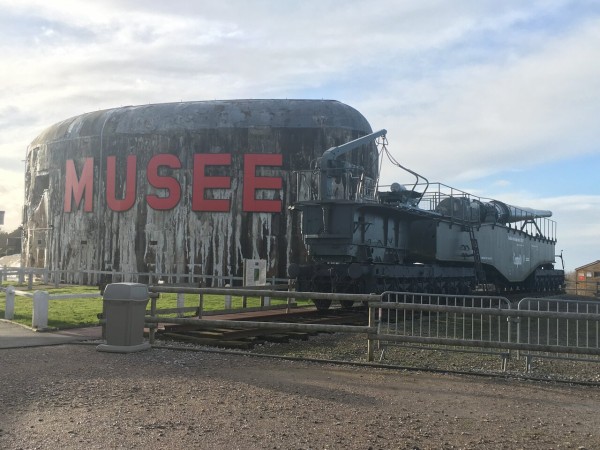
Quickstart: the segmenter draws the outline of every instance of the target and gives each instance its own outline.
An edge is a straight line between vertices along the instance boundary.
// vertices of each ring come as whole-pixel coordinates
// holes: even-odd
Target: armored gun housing
[[[466,294],[478,288],[489,290],[556,291],[564,284],[564,271],[554,269],[556,234],[556,226],[549,211],[518,207],[495,200],[481,198],[439,183],[430,183],[423,177],[403,167],[390,157],[392,162],[417,177],[413,185],[392,184],[386,190],[379,186],[377,180],[367,177],[363,169],[338,159],[342,155],[373,143],[377,138],[385,151],[385,129],[327,150],[311,170],[296,172],[297,200],[291,208],[302,213],[302,233],[308,256],[306,264],[291,264],[288,268],[289,276],[296,279],[297,290],[319,292],[375,293],[395,291]],[[319,309],[329,308],[329,301],[314,301]]]

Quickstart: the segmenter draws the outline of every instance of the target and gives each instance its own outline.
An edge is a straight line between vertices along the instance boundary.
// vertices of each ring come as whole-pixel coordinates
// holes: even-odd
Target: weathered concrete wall
[[[118,108],[86,114],[63,121],[47,129],[32,142],[27,153],[23,256],[25,265],[67,270],[112,270],[129,272],[187,273],[191,271],[212,275],[241,275],[243,258],[267,259],[269,276],[284,277],[289,262],[303,260],[305,251],[299,231],[299,222],[288,209],[295,195],[292,170],[305,169],[327,149],[372,132],[364,117],[351,107],[335,101],[297,100],[237,100],[233,101],[193,102]],[[347,157],[356,163],[377,171],[377,155],[374,146],[367,152],[355,152]],[[230,200],[224,211],[215,211],[214,201],[199,205],[204,200]],[[252,201],[271,200],[266,207]],[[213,188],[222,182],[231,184],[223,188]],[[153,201],[163,204],[159,207],[149,205]],[[267,189],[259,189],[266,179]],[[254,172],[250,163],[258,163]],[[268,158],[262,166],[261,156]]]

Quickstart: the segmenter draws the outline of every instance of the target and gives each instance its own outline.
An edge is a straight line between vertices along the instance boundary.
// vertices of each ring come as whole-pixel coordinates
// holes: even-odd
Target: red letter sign
[[[112,210],[119,212],[128,210],[135,204],[136,184],[136,155],[131,155],[127,157],[126,179],[125,183],[126,187],[125,198],[121,200],[116,199],[116,188],[115,184],[116,176],[116,156],[107,156],[107,163],[106,195],[108,207]]]
[[[158,189],[164,189],[169,193],[164,197],[160,197],[156,195],[146,195],[148,205],[155,210],[169,210],[174,208],[180,200],[181,196],[181,187],[179,183],[175,178],[168,176],[162,176],[158,175],[158,171],[159,167],[164,166],[169,167],[173,169],[177,169],[181,168],[181,163],[178,157],[172,154],[158,154],[151,158],[147,167],[147,178],[150,185]]]
[[[206,199],[204,196],[206,190],[211,189],[229,189],[231,186],[231,177],[223,176],[206,176],[206,166],[213,165],[231,165],[231,154],[194,154],[193,180],[192,195],[192,211],[198,211],[221,212],[228,212],[230,208],[230,200],[226,199]]]
[[[93,212],[93,158],[90,157],[85,159],[81,174],[81,178],[77,180],[75,165],[73,160],[66,160],[64,208],[64,212],[72,212],[72,198],[74,197],[76,207],[78,207],[85,191],[85,203],[84,212]]]
[[[256,200],[255,191],[262,189],[277,190],[282,189],[282,181],[281,177],[270,177],[256,176],[256,166],[282,166],[282,154],[244,154],[244,177],[243,200],[243,212],[281,212],[281,200]]]

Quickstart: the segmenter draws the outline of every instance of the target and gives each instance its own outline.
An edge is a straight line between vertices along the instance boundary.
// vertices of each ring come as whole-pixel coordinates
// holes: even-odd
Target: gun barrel
[[[511,223],[542,218],[547,218],[552,216],[552,212],[547,210],[539,210],[530,208],[526,208],[507,204],[499,201],[494,200],[489,203],[496,211],[497,222]]]

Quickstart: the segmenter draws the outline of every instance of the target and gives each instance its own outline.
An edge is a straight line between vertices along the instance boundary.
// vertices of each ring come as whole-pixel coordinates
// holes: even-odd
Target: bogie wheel
[[[328,310],[331,304],[331,300],[318,299],[314,299],[313,302],[318,311],[324,311]]]

